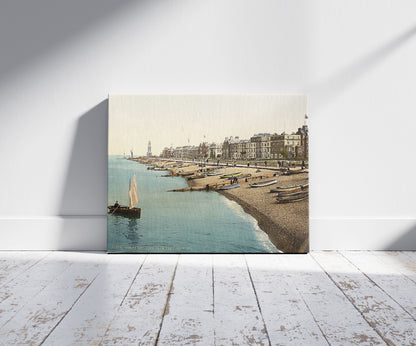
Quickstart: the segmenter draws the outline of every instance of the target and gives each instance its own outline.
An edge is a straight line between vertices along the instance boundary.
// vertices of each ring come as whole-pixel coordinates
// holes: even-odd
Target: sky
[[[284,131],[288,133],[295,131],[304,124],[307,104],[306,95],[277,95],[109,95],[109,134],[108,151],[109,155],[117,155],[130,154],[130,149],[134,151],[134,156],[146,155],[148,142],[151,141],[153,155],[159,155],[164,147],[190,145],[198,145],[204,141],[211,143],[222,143],[225,137],[237,136],[241,139],[248,139],[256,133],[280,133]]]

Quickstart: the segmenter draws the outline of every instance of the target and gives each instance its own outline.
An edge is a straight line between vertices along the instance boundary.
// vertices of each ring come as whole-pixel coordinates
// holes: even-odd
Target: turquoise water
[[[114,156],[108,156],[108,205],[112,205],[117,199],[121,205],[128,205],[129,179],[136,175],[141,213],[141,219],[131,219],[120,216],[108,215],[107,229],[108,237],[108,252],[119,253],[123,252],[142,253],[272,253],[279,252],[275,246],[271,243],[267,235],[259,228],[255,219],[247,213],[236,203],[215,192],[166,192],[170,190],[188,186],[185,179],[180,177],[161,177],[169,172],[147,170],[147,166]]]

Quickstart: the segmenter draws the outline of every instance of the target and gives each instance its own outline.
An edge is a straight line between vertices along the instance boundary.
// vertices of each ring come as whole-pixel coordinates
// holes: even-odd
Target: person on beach
[[[247,167],[251,166],[250,165],[249,161],[248,163],[247,161]]]
[[[264,163],[267,168],[267,161],[265,159]]]

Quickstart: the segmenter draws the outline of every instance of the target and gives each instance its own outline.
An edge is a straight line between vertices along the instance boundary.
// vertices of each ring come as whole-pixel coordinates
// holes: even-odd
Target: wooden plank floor
[[[0,345],[157,345],[340,345],[359,344],[416,345],[416,252],[333,251],[335,252],[316,252],[306,255],[111,255],[97,252],[0,252]]]

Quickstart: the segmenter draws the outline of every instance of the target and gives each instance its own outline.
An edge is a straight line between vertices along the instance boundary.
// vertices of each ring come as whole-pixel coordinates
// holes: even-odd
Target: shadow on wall
[[[102,216],[106,215],[107,189],[107,145],[108,123],[108,99],[101,102],[81,116],[78,122],[77,129],[69,162],[58,215],[63,216]]]
[[[406,231],[401,237],[395,240],[390,244],[383,249],[385,250],[395,250],[412,251],[416,250],[416,224],[414,224],[408,229]]]
[[[412,26],[412,27],[384,44],[377,49],[353,62],[328,78],[307,88],[308,92],[311,96],[310,98],[313,102],[315,112],[337,97],[345,91],[352,85],[358,82],[359,79],[373,69],[416,35],[416,26]]]
[[[13,73],[28,63],[32,65],[34,60],[40,59],[59,46],[64,46],[70,39],[83,34],[92,27],[111,18],[134,2],[133,0],[114,1],[110,0],[91,0],[87,2],[80,0],[62,1],[48,0],[26,1],[15,0],[2,3],[0,14],[0,42],[2,42],[2,52],[0,68],[0,80]],[[141,1],[150,5],[149,1]]]
[[[62,217],[62,223],[60,223],[60,231],[57,235],[54,249],[61,250],[106,250],[106,221],[107,199],[107,145],[108,123],[108,99],[102,101],[84,114],[79,118],[62,194],[58,215]]]

